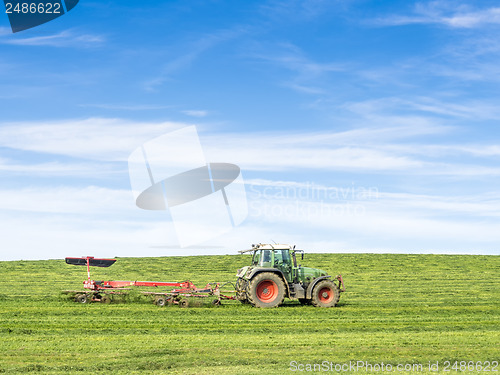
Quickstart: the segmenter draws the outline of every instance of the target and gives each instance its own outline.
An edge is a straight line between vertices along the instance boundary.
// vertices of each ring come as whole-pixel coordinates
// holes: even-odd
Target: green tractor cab
[[[323,270],[297,265],[297,255],[301,253],[301,260],[304,256],[303,250],[296,250],[295,246],[275,244],[259,244],[252,245],[252,249],[242,251],[239,253],[253,252],[251,265],[238,269],[236,285],[237,297],[242,303],[250,303],[257,307],[275,307],[281,304],[285,298],[297,300],[303,304],[312,304],[318,307],[333,307],[339,302],[340,294],[345,290],[341,275],[337,276],[334,280]]]

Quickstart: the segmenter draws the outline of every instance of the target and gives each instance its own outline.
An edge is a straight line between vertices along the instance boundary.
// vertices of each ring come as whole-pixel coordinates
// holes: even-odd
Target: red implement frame
[[[144,292],[144,294],[159,295],[163,295],[167,297],[176,297],[180,296],[187,297],[203,297],[216,296],[220,304],[220,299],[229,299],[234,300],[236,297],[221,294],[218,283],[213,286],[208,283],[205,288],[197,288],[191,281],[177,282],[138,281],[119,281],[115,280],[105,281],[96,281],[91,279],[90,272],[90,266],[105,267],[109,267],[115,263],[117,259],[100,259],[88,256],[80,258],[65,258],[67,264],[87,266],[88,279],[83,282],[84,288],[93,291],[94,293],[110,291],[112,293],[117,290],[125,290],[129,287],[177,287],[177,289],[157,293],[153,292]],[[102,300],[99,296],[96,300]]]

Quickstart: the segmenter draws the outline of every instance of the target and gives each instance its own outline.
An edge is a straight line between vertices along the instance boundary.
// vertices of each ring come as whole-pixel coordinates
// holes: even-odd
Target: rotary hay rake
[[[167,288],[167,290],[157,291],[140,291],[140,294],[152,297],[154,303],[159,306],[172,305],[178,305],[181,307],[189,307],[191,298],[212,298],[212,305],[220,305],[222,300],[236,300],[235,290],[229,291],[223,291],[220,289],[228,284],[234,286],[230,281],[221,285],[218,283],[209,283],[203,288],[198,288],[191,281],[177,282],[149,281],[129,281],[117,280],[99,281],[91,279],[90,267],[109,267],[115,263],[117,259],[101,259],[88,256],[87,257],[75,258],[69,257],[65,258],[66,264],[85,266],[87,267],[87,279],[83,283],[85,290],[67,290],[62,292],[68,295],[73,296],[75,301],[81,303],[88,303],[92,302],[109,303],[112,301],[114,296],[127,296],[136,287]]]

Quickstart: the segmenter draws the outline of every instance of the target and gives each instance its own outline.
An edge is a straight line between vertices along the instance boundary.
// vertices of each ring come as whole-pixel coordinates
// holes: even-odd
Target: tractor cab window
[[[256,266],[259,265],[265,267],[269,267],[273,265],[271,265],[272,257],[272,251],[270,250],[259,250],[254,253],[254,254],[252,262],[252,265]]]
[[[271,256],[272,258],[271,250],[263,250],[262,253],[262,266],[270,266],[271,264]]]
[[[287,250],[283,250],[282,253],[283,259],[283,263],[287,264],[291,264],[290,252]]]
[[[290,255],[288,250],[275,250],[275,263],[290,264]]]
[[[261,252],[262,251],[256,251],[253,256],[252,265],[258,265],[260,260]]]

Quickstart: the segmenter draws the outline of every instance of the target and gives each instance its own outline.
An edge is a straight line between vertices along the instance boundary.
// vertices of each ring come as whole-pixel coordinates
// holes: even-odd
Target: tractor
[[[293,300],[297,300],[302,304],[311,304],[317,307],[333,307],[339,302],[340,293],[345,291],[342,276],[338,275],[334,280],[324,271],[317,269],[297,265],[297,254],[301,252],[301,259],[304,259],[304,250],[295,250],[295,246],[275,244],[255,244],[251,249],[240,251],[240,253],[253,252],[251,265],[239,269],[237,273],[236,290],[237,299],[243,303],[249,303],[256,307],[269,308],[279,306],[283,301],[285,297]]]

